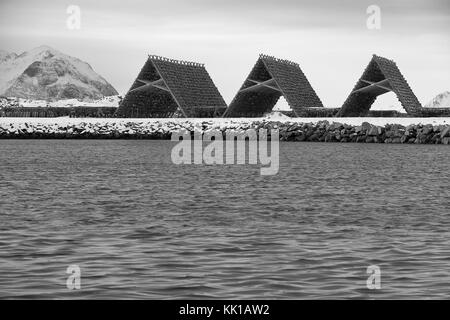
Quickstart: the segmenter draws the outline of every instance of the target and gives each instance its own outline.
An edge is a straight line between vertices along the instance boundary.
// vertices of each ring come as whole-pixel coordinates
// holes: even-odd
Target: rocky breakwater
[[[34,138],[41,139],[136,139],[170,139],[172,131],[179,130],[180,126],[169,126],[162,123],[122,122],[107,122],[103,123],[91,122],[83,122],[70,124],[46,123],[25,123],[20,123],[0,124],[0,138],[13,139],[30,139]]]
[[[280,141],[340,142],[371,143],[398,143],[421,144],[441,144],[450,145],[450,125],[430,125],[417,124],[406,126],[395,124],[388,124],[384,126],[378,126],[365,122],[358,126],[335,122],[321,121],[314,123],[305,123],[289,121],[257,120],[228,121],[218,120],[192,121],[184,119],[139,121],[113,120],[97,122],[93,119],[89,121],[73,123],[61,123],[55,122],[48,123],[30,122],[24,121],[19,123],[13,122],[0,123],[0,138],[7,139],[68,139],[170,139],[172,134],[181,130],[199,134],[212,130],[221,131],[225,140],[227,132],[242,133],[249,129],[267,129],[269,134],[271,129],[279,130]]]
[[[304,141],[327,142],[345,142],[368,143],[393,143],[426,144],[443,144],[450,145],[450,125],[413,124],[406,126],[398,124],[388,124],[384,126],[378,126],[365,122],[358,126],[351,125],[333,122],[322,121],[317,123],[295,123],[288,127],[281,126],[280,131],[280,140],[285,141]]]

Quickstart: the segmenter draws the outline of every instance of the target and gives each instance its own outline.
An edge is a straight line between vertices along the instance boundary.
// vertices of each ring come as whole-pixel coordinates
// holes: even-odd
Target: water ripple
[[[244,299],[363,298],[450,298],[450,199],[448,185],[450,178],[450,149],[441,146],[299,143],[281,143],[279,175],[262,178],[256,166],[175,166],[170,161],[171,141],[49,141],[3,140],[0,144],[0,159],[2,164],[0,190],[0,298],[135,298]],[[82,290],[72,291],[66,288],[66,269],[72,263],[81,267]],[[382,289],[373,291],[366,288],[368,265],[378,265],[382,271]]]

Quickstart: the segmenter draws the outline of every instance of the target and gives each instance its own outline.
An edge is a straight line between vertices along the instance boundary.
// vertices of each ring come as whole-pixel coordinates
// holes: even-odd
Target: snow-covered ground
[[[91,101],[80,101],[76,99],[72,99],[62,100],[57,101],[48,103],[49,107],[76,107],[80,106],[87,107],[118,107],[119,101],[119,96],[111,96],[109,97],[105,97],[102,99]],[[24,107],[45,106],[48,104],[45,101],[33,100],[28,100],[20,99],[19,104]]]
[[[450,117],[432,118],[383,118],[379,117],[341,118],[290,118],[282,116],[278,117],[264,118],[213,118],[209,119],[205,118],[163,118],[159,119],[155,118],[144,119],[120,118],[71,118],[67,117],[51,118],[16,118],[0,117],[0,124],[4,125],[11,124],[20,124],[24,123],[33,124],[51,124],[66,125],[83,123],[96,123],[100,124],[137,122],[135,123],[159,123],[163,124],[168,122],[175,123],[187,123],[199,124],[203,122],[211,122],[217,125],[223,125],[233,123],[251,123],[257,121],[277,121],[285,123],[315,123],[326,120],[331,123],[336,122],[356,126],[361,125],[364,121],[374,125],[383,126],[387,124],[400,124],[406,126],[413,124],[430,124],[435,125],[450,124]]]
[[[23,99],[21,98],[18,99],[18,106],[23,107],[65,107],[69,108],[74,107],[118,107],[120,99],[120,97],[116,95],[117,96],[108,96],[98,100],[85,101],[81,101],[77,99],[72,99],[60,100],[52,102],[48,102],[44,100]],[[15,98],[10,98],[8,102],[4,99],[6,101],[2,103],[6,106],[11,103],[11,106],[15,106],[17,103]]]

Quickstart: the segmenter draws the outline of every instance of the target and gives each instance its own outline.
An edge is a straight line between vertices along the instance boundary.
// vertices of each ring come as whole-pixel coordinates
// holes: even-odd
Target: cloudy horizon
[[[203,0],[181,1],[93,1],[81,0],[59,1],[41,0],[32,2],[7,0],[0,3],[0,49],[19,53],[44,44],[87,62],[122,94],[126,93],[150,53],[178,59],[205,63],[208,71],[228,104],[257,60],[259,52],[298,62],[326,107],[340,107],[362,73],[373,53],[395,60],[420,101],[425,104],[437,94],[450,89],[450,40],[448,34],[450,23],[450,2],[445,0],[355,1],[292,1],[211,1]],[[369,30],[366,25],[367,9],[372,4],[381,8],[381,30]],[[80,30],[70,30],[65,23],[69,16],[66,10],[71,4],[81,8]],[[398,103],[392,93],[378,103],[391,104]]]

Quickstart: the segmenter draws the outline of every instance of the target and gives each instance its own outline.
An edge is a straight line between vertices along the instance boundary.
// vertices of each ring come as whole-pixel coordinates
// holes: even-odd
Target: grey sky
[[[395,59],[420,101],[426,102],[438,93],[450,89],[450,1],[446,0],[385,0],[295,1],[291,0],[225,1],[202,0],[184,1],[164,0],[152,1],[122,0],[104,1],[70,0],[7,1],[1,0],[0,5],[0,49],[20,52],[45,44],[87,61],[122,93],[126,92],[146,59],[146,54],[157,54],[174,58],[204,62],[226,101],[230,101],[253,65],[260,52],[298,61],[326,106],[334,107],[341,105],[374,53]],[[373,3],[381,7],[382,30],[370,30],[366,29],[367,7]],[[81,30],[70,30],[66,28],[67,8],[71,4],[81,6]],[[388,96],[383,103],[390,103],[395,100]]]

